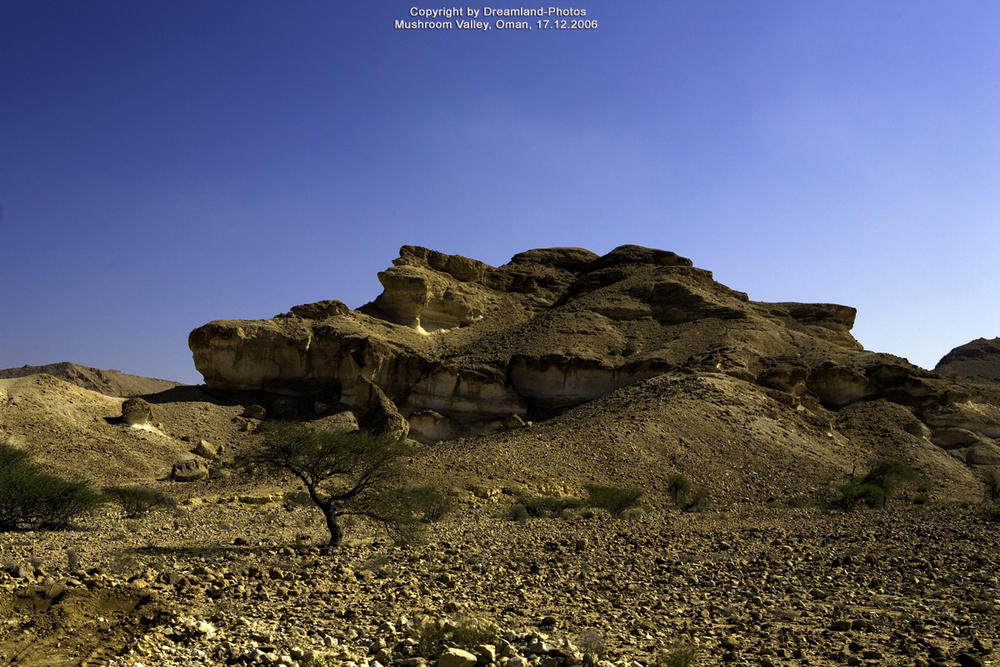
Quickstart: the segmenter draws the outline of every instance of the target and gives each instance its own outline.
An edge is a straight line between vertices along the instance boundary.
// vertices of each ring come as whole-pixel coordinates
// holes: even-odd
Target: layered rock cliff
[[[500,267],[415,246],[404,246],[390,268],[378,274],[384,290],[376,300],[355,310],[335,300],[299,306],[270,320],[214,321],[191,332],[189,341],[195,363],[210,389],[226,392],[254,391],[299,400],[303,410],[340,401],[352,405],[375,384],[409,421],[410,436],[425,441],[445,440],[464,435],[520,427],[530,420],[545,418],[637,382],[662,375],[723,374],[798,409],[820,415],[866,400],[896,405],[920,419],[920,437],[929,438],[958,456],[1000,463],[995,428],[1000,416],[992,402],[967,386],[916,367],[897,357],[865,351],[850,333],[857,311],[843,305],[757,302],[715,281],[711,274],[672,252],[624,245],[603,256],[578,248],[537,249],[521,253]]]

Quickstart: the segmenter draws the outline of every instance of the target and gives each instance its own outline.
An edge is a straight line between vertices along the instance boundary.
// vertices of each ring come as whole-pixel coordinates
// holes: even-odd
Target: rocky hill
[[[33,375],[44,374],[64,380],[80,387],[101,393],[109,396],[124,397],[138,396],[160,392],[177,386],[181,383],[127,374],[117,370],[98,369],[69,362],[61,362],[40,366],[25,366],[0,370],[0,379],[6,379],[26,377]]]
[[[961,378],[981,377],[1000,381],[1000,338],[988,339],[980,338],[953,349],[939,361],[934,372],[950,377]]]
[[[758,302],[713,280],[712,273],[671,252],[625,245],[603,256],[578,248],[538,249],[520,253],[502,267],[406,245],[391,267],[378,274],[385,291],[374,301],[354,311],[337,300],[299,306],[270,320],[214,321],[193,331],[188,342],[209,389],[232,398],[246,395],[270,402],[284,414],[315,419],[340,402],[356,407],[371,400],[373,386],[408,423],[410,438],[445,443],[433,456],[451,457],[446,465],[508,477],[579,481],[610,476],[659,486],[673,470],[686,469],[732,498],[766,498],[809,482],[840,477],[880,456],[904,458],[920,466],[947,496],[979,495],[977,476],[985,466],[1000,465],[1000,402],[990,387],[968,385],[923,370],[898,357],[866,351],[850,334],[856,311],[844,305]]]

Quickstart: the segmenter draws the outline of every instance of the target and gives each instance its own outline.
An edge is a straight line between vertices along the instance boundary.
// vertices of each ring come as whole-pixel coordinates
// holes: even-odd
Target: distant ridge
[[[84,388],[114,397],[131,397],[161,392],[183,384],[167,380],[132,375],[116,370],[106,370],[83,366],[68,361],[39,366],[25,366],[0,370],[0,379],[8,379],[40,374],[47,374]]]

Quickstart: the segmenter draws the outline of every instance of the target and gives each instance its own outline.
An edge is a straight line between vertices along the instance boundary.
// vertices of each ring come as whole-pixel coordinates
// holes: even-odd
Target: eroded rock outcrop
[[[189,340],[196,366],[216,391],[260,391],[310,404],[338,400],[352,405],[362,427],[433,441],[524,425],[664,373],[720,373],[748,383],[810,413],[872,400],[899,406],[920,426],[905,430],[930,446],[931,438],[943,448],[973,452],[972,460],[988,460],[1000,422],[990,400],[976,399],[990,409],[969,407],[976,391],[892,356],[866,352],[851,335],[856,309],[829,303],[761,303],[715,281],[712,274],[673,252],[624,245],[601,257],[581,248],[536,249],[520,253],[500,267],[415,246],[404,246],[393,265],[378,275],[384,290],[374,301],[354,310],[335,300],[297,306],[270,320],[214,321],[193,331]],[[964,441],[955,428],[974,434]]]
[[[405,440],[409,432],[409,425],[405,419],[399,412],[394,404],[386,395],[379,386],[366,379],[362,378],[354,384],[350,396],[345,397],[351,406],[360,430],[375,436],[389,438],[395,441]]]
[[[141,426],[151,424],[154,419],[152,407],[148,402],[140,398],[129,398],[122,403],[122,418],[125,424],[132,426]]]

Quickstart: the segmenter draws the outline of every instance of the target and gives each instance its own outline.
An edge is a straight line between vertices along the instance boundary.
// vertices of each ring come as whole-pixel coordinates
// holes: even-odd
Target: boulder
[[[447,648],[440,656],[438,660],[438,667],[475,667],[478,658],[473,654],[467,651],[456,648]]]
[[[198,456],[209,459],[213,459],[217,458],[220,452],[219,449],[204,439],[200,439],[197,445],[192,451],[192,453]]]
[[[433,410],[425,409],[412,414],[408,416],[409,436],[416,440],[423,442],[434,442],[453,439],[464,431],[461,427],[448,418]]]
[[[193,458],[183,458],[172,465],[170,476],[172,480],[180,482],[188,482],[208,479],[210,472],[208,467],[203,461]]]
[[[995,466],[1000,465],[1000,446],[992,442],[975,445],[966,453],[966,463],[970,465],[987,466]]]
[[[389,437],[395,440],[402,440],[406,438],[409,432],[409,425],[393,403],[379,386],[366,379],[362,379],[354,385],[354,392],[348,401],[357,420],[359,429],[372,435]]]
[[[967,429],[956,427],[940,427],[933,430],[931,436],[931,441],[935,444],[946,449],[953,449],[974,446],[985,441],[983,437]]]
[[[265,408],[258,404],[252,404],[245,407],[242,416],[252,419],[262,420],[266,418],[267,412]]]
[[[129,398],[122,403],[122,417],[125,424],[132,426],[136,426],[152,424],[154,420],[152,407],[148,402],[141,398]]]

